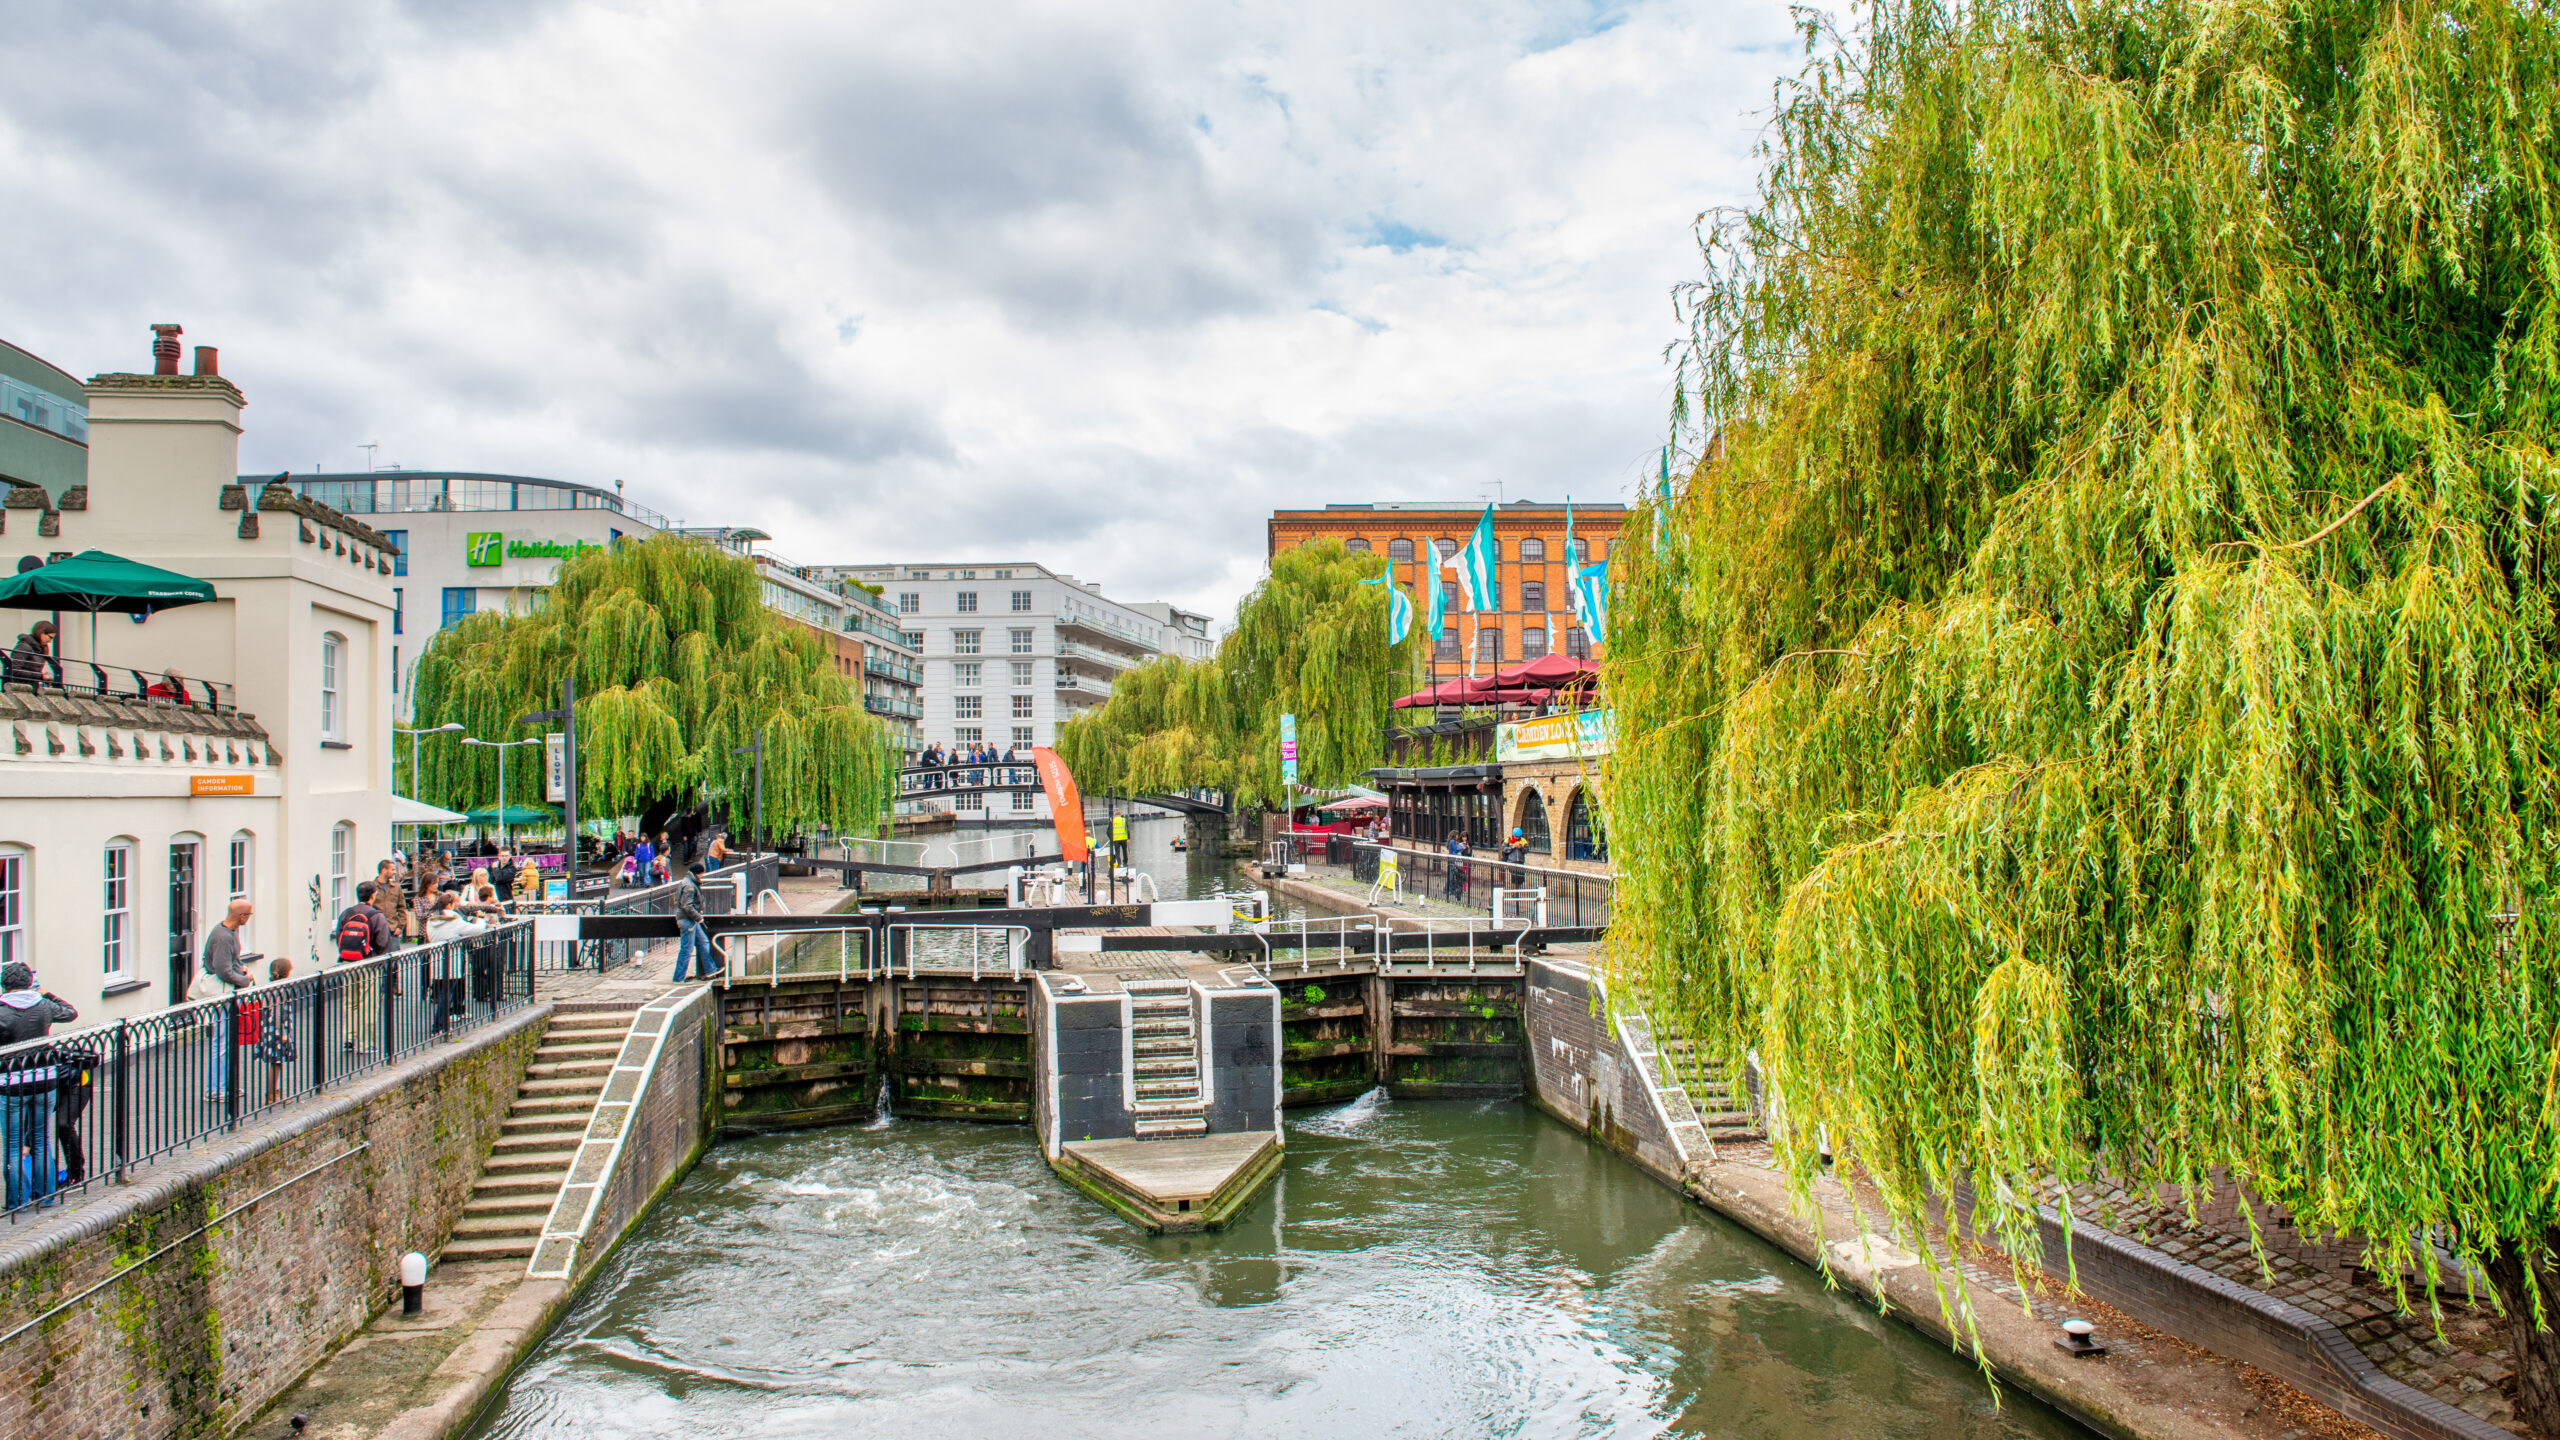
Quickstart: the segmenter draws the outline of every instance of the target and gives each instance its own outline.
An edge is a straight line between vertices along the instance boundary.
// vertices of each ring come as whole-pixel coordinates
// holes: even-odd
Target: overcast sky
[[[610,486],[691,523],[757,524],[799,562],[1027,558],[1103,581],[1111,594],[1228,611],[1259,572],[1271,508],[1387,498],[1621,498],[1650,467],[1666,423],[1671,285],[1697,273],[1692,217],[1746,199],[1772,80],[1798,58],[1782,0],[1604,3],[907,4],[313,0],[15,0],[0,60],[0,207],[11,232],[0,334],[78,374],[147,367],[150,322],[179,321],[247,393],[244,470],[363,469],[368,440],[383,464],[534,474]]]

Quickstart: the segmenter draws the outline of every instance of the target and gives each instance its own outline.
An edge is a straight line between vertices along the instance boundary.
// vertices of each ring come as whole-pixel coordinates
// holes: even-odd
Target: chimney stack
[[[218,350],[213,346],[196,346],[194,350],[194,374],[201,377],[218,377]]]
[[[182,326],[177,324],[155,324],[151,326],[155,334],[152,351],[155,364],[154,373],[159,375],[177,376],[180,347],[176,337],[182,333]]]

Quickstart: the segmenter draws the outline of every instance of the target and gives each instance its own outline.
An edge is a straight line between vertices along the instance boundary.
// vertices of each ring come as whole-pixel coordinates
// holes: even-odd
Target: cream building
[[[0,514],[0,571],[14,570],[23,555],[47,560],[94,548],[212,582],[220,599],[147,616],[98,615],[63,613],[61,681],[0,686],[0,950],[34,961],[45,984],[92,1019],[144,1013],[181,999],[206,932],[237,894],[256,907],[245,949],[294,957],[299,974],[316,964],[331,920],[390,847],[393,579],[384,535],[283,485],[241,485],[237,466],[243,397],[199,348],[196,374],[178,375],[174,342],[162,344],[157,374],[102,373],[86,383],[86,484],[58,494],[17,484]],[[170,670],[181,671],[192,703],[182,706],[140,692]],[[11,637],[43,616],[22,610],[3,619]]]

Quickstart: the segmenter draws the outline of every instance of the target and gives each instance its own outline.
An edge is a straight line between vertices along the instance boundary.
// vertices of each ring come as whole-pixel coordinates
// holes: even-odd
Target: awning
[[[466,818],[463,814],[427,804],[407,797],[394,795],[392,799],[391,821],[396,825],[448,825],[466,823]]]
[[[208,602],[217,598],[214,587],[208,582],[94,549],[0,579],[0,607],[21,609],[107,611],[147,615],[161,609]]]
[[[523,804],[510,804],[504,808],[503,815],[497,807],[480,807],[465,813],[462,820],[475,825],[507,824],[512,825],[525,825],[549,822],[556,823],[560,818],[557,812],[546,807]]]

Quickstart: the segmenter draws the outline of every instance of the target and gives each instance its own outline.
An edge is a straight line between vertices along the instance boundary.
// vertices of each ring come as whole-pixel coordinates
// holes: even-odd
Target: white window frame
[[[206,916],[208,925],[221,923],[228,918],[229,901],[251,899],[255,881],[255,837],[252,831],[239,830],[229,837],[224,858],[225,869],[224,910],[222,916]],[[244,924],[237,939],[244,948],[254,948],[248,925]]]
[[[0,846],[0,965],[13,962],[33,963],[28,923],[29,872],[32,865],[32,852],[24,846]]]
[[[981,727],[974,726],[954,727],[955,743],[962,745],[975,745],[983,742],[983,731]]]
[[[981,653],[983,631],[979,629],[954,629],[952,633],[953,641],[953,653],[959,655],[977,655]]]
[[[979,688],[982,684],[982,662],[974,661],[955,662],[954,673],[954,688]]]
[[[898,596],[898,613],[902,615],[917,613],[921,607],[921,598],[918,592],[901,592]]]
[[[1033,685],[1033,662],[1025,660],[1014,660],[1009,662],[1010,668],[1010,683],[1017,687],[1027,687]]]
[[[1009,639],[1010,653],[1016,655],[1028,655],[1034,653],[1034,630],[1027,627],[1018,627],[1009,629]]]
[[[977,695],[954,696],[954,716],[956,720],[972,720],[983,719],[983,696]]]
[[[344,681],[346,638],[337,632],[324,632],[321,645],[320,694],[321,705],[320,725],[323,741],[344,740],[346,728]]]
[[[984,793],[977,791],[964,791],[954,797],[955,811],[983,812],[984,807]]]
[[[1028,590],[1011,591],[1011,613],[1032,613],[1033,601],[1033,592]]]
[[[133,899],[134,861],[138,846],[132,838],[120,837],[105,845],[101,859],[102,903],[102,973],[110,983],[126,975],[134,937],[134,908]]]
[[[355,827],[352,821],[342,821],[332,827],[330,834],[328,890],[330,901],[329,913],[333,920],[351,904],[351,882],[355,845]]]
[[[1014,694],[1012,698],[1012,719],[1027,720],[1036,718],[1034,711],[1034,696],[1027,694]]]
[[[1031,791],[1022,789],[1012,790],[1010,809],[1016,813],[1026,813],[1034,810],[1034,796]]]
[[[978,591],[961,591],[954,593],[954,605],[956,613],[967,614],[978,614]]]

